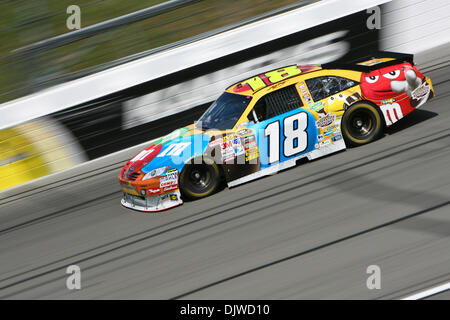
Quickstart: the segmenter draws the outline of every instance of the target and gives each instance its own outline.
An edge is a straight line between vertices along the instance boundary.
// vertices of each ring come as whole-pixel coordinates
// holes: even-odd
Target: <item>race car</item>
[[[195,124],[178,129],[166,136],[151,142],[150,146],[128,161],[118,176],[123,193],[122,205],[127,208],[147,212],[157,212],[180,205],[187,199],[199,199],[213,194],[224,180],[229,188],[296,165],[297,161],[304,158],[311,160],[342,150],[349,146],[364,145],[380,137],[384,129],[398,121],[433,97],[434,92],[431,80],[419,72],[414,64],[412,55],[387,52],[382,52],[365,59],[350,64],[334,63],[321,65],[293,65],[266,72],[231,85],[207,110]]]

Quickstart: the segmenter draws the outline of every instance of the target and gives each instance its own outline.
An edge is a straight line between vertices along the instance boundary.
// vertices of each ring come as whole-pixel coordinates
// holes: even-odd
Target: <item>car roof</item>
[[[350,71],[365,72],[370,72],[374,70],[393,65],[407,62],[413,64],[413,54],[398,53],[394,52],[380,51],[372,54],[358,61],[354,61],[350,63],[343,63],[339,61],[323,64],[321,66],[313,65],[291,65],[265,72],[243,80],[236,83],[227,88],[226,92],[230,93],[250,96],[254,96],[257,92],[267,88],[275,86],[279,83],[284,82],[285,80],[294,78],[305,74],[322,70],[329,70],[334,69]]]
[[[227,88],[226,92],[237,94],[252,96],[257,92],[263,89],[289,79],[308,73],[323,69],[319,66],[313,65],[290,65],[283,67],[268,71],[243,80],[236,83]],[[284,71],[287,76],[279,77],[273,77],[277,80],[271,82],[270,78],[270,74],[283,74]],[[288,75],[290,71],[293,75]]]

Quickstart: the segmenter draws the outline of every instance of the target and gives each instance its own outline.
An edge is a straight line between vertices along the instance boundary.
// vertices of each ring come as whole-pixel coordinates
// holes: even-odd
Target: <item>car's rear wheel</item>
[[[190,199],[197,199],[209,196],[215,192],[220,185],[220,171],[218,165],[212,161],[206,160],[199,164],[194,163],[186,164],[181,173],[179,181],[180,186],[180,190],[183,196]]]
[[[376,106],[366,101],[362,101],[350,106],[344,114],[341,123],[341,130],[345,140],[349,144],[353,146],[357,146],[369,143],[377,139],[381,134],[383,129],[381,116]]]

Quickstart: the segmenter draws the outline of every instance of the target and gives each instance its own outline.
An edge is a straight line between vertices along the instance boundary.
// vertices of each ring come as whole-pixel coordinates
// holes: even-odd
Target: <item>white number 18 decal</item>
[[[306,131],[308,118],[306,112],[302,112],[285,118],[283,124],[284,132],[283,153],[285,157],[290,157],[306,150],[308,143],[308,136]],[[269,144],[268,149],[269,163],[271,164],[280,160],[280,121],[276,121],[269,124],[265,129],[265,137],[268,137]]]

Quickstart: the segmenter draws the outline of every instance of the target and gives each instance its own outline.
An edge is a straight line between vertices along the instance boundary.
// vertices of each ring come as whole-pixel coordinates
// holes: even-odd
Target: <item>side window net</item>
[[[303,104],[294,85],[292,85],[268,94],[262,97],[255,105],[255,106],[249,115],[249,119],[258,122],[266,120],[276,116],[290,111],[303,106]]]
[[[270,118],[290,111],[300,107],[303,105],[295,87],[296,86],[291,86],[284,88],[268,94],[265,97],[267,108],[267,117]]]

